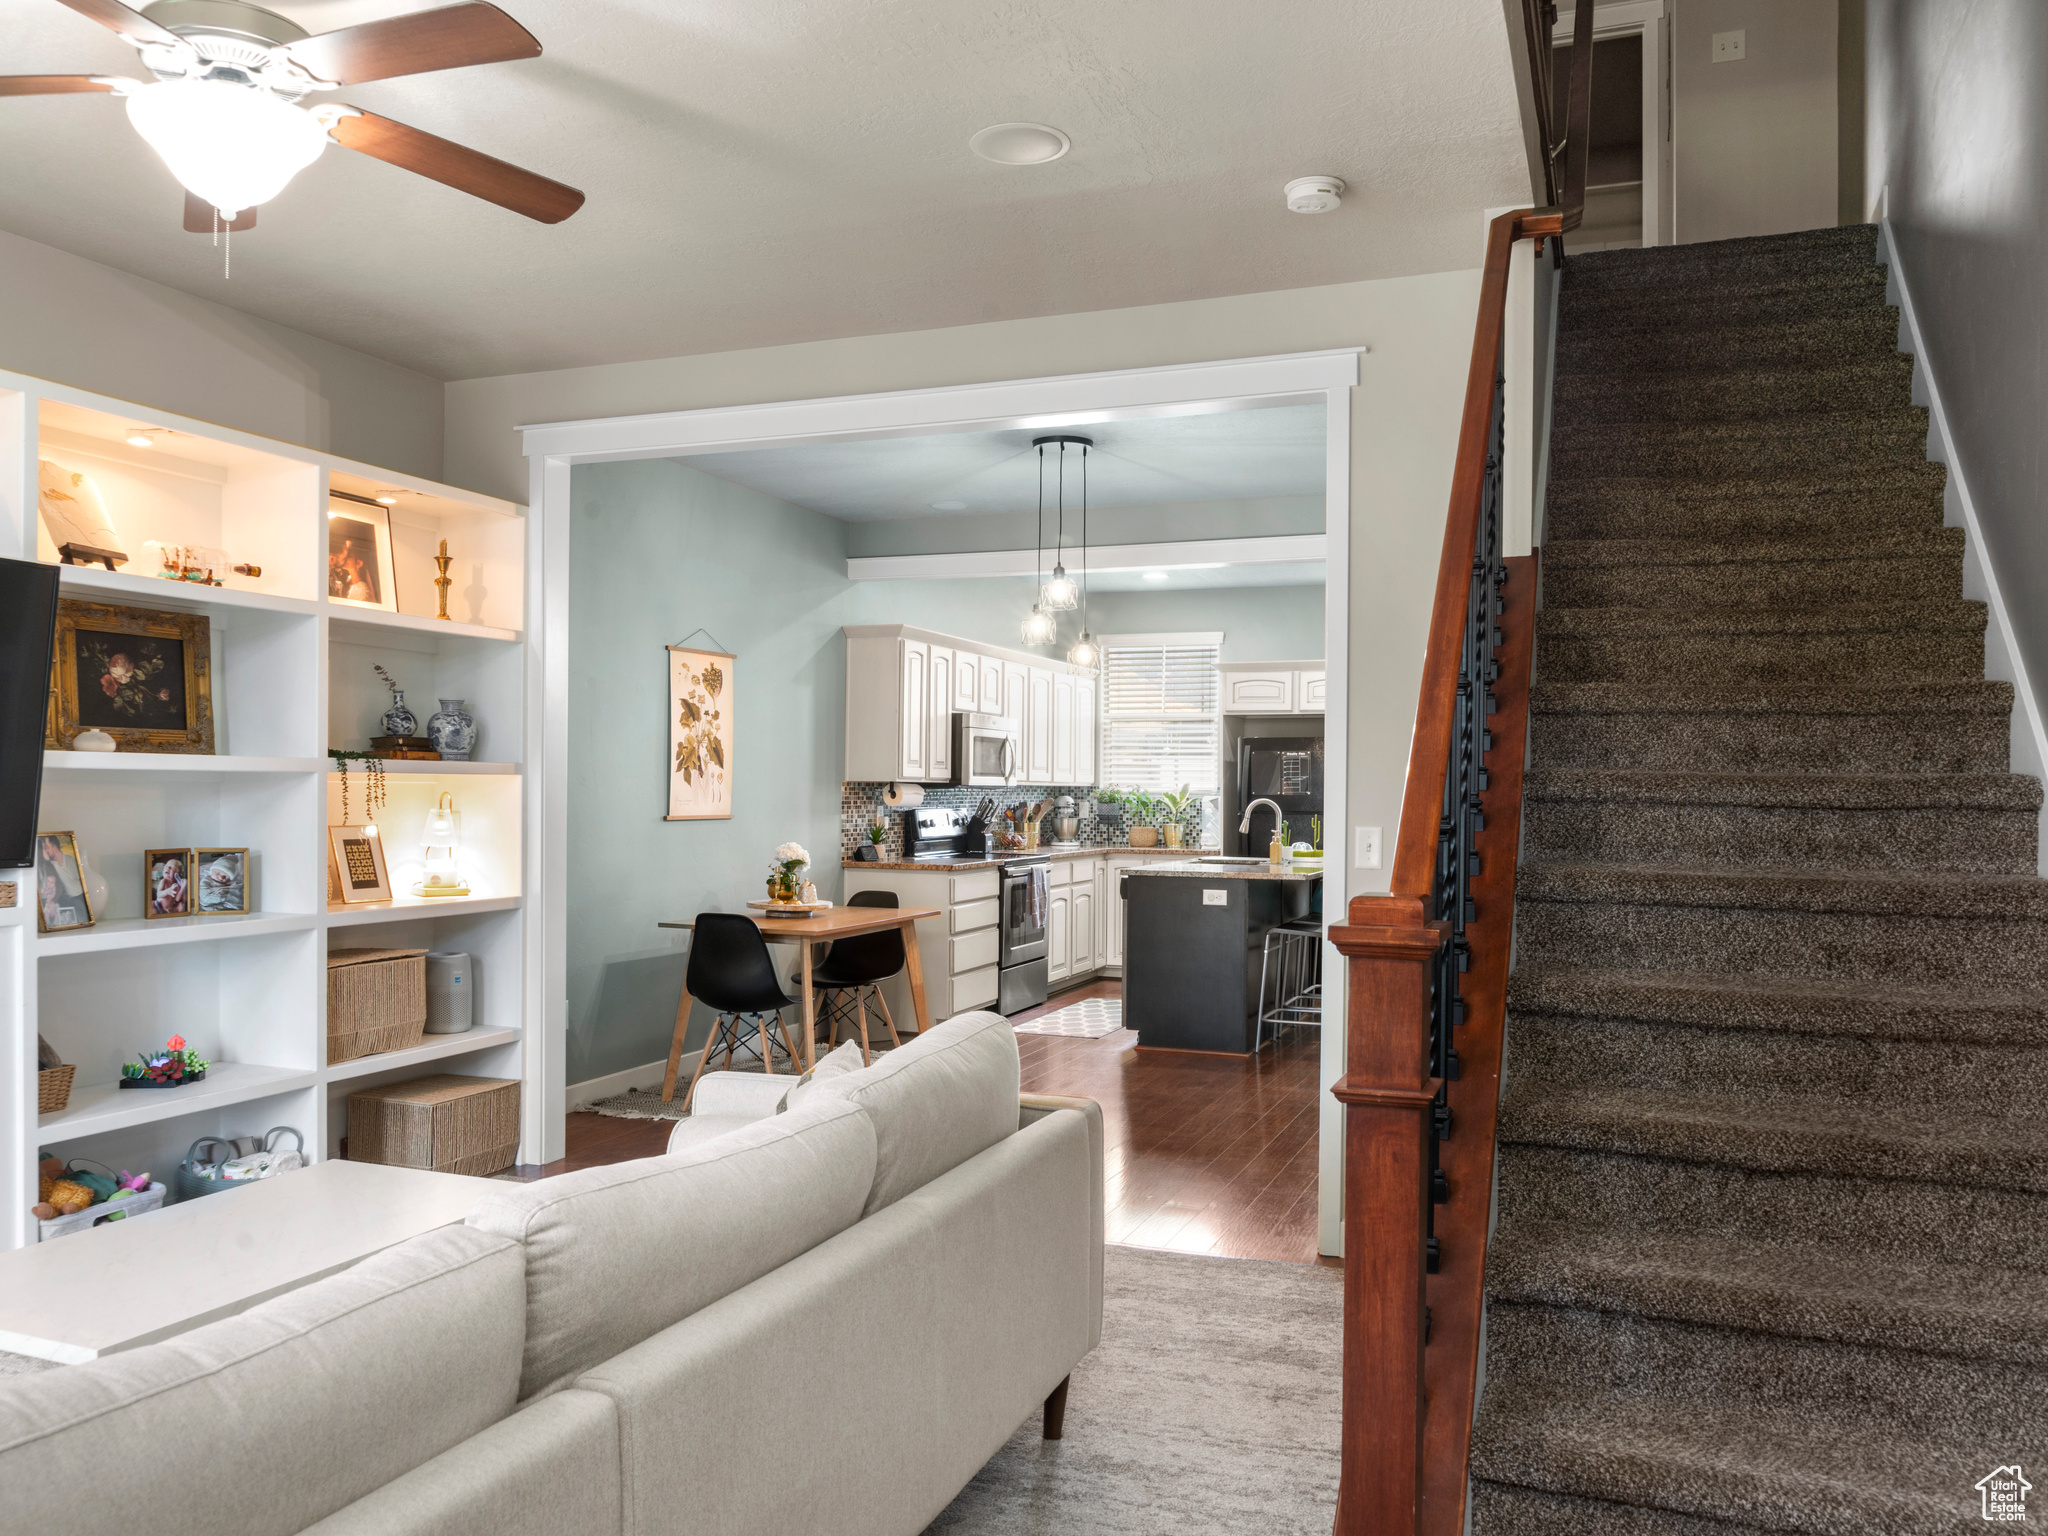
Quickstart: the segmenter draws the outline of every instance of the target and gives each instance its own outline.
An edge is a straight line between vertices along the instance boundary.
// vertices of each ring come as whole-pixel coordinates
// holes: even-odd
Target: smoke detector
[[[1346,185],[1341,178],[1319,175],[1296,178],[1285,185],[1283,191],[1288,209],[1296,213],[1317,214],[1333,211],[1339,207]]]

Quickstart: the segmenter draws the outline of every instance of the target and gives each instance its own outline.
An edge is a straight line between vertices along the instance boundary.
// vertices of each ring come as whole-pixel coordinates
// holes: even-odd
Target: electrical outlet
[[[1228,906],[1228,889],[1204,889],[1202,893],[1202,905],[1207,906]]]
[[[1355,829],[1356,844],[1355,861],[1356,867],[1364,869],[1378,869],[1381,865],[1381,828],[1374,826],[1360,826]]]
[[[1712,34],[1712,63],[1740,61],[1746,57],[1744,30],[1735,30]]]

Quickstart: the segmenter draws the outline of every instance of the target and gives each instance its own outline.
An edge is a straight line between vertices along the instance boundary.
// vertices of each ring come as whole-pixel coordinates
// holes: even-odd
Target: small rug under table
[[[1111,1245],[1106,1258],[1103,1342],[1072,1373],[1062,1441],[1045,1442],[1036,1412],[931,1525],[925,1536],[1199,1536],[1241,1532],[1251,1536],[1328,1536],[1334,1514],[1339,1463],[1342,1272],[1330,1266],[1180,1255]]]

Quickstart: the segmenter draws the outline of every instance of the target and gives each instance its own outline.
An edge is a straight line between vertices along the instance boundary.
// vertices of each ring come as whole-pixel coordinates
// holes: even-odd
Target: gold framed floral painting
[[[97,729],[112,737],[119,751],[211,755],[216,750],[211,690],[210,626],[206,615],[63,600],[58,605],[46,747],[68,751],[79,732]]]
[[[673,645],[667,647],[669,664],[669,786],[667,819],[727,819],[733,815],[732,777],[734,757],[734,655]]]

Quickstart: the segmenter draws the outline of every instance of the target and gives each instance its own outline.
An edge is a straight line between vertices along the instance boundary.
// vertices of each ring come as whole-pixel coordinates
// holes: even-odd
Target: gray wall
[[[1837,221],[1837,109],[1836,92],[1837,0],[1676,0],[1673,39],[1673,83],[1676,237],[1682,243],[1779,233],[1834,225]],[[1711,62],[1711,36],[1738,29],[1745,32],[1746,58],[1718,64]]]
[[[357,351],[0,231],[0,368],[438,480],[443,474],[443,386],[440,381]],[[232,301],[234,284],[222,282],[222,300]]]
[[[1885,196],[1902,267],[1917,308],[1930,368],[1941,392],[1960,459],[2030,678],[2048,676],[2048,451],[2044,453],[2044,358],[2048,358],[2048,65],[2048,9],[2037,0],[1871,0],[1868,10],[1868,197]]]
[[[657,922],[735,906],[760,894],[770,849],[792,837],[812,852],[821,892],[839,896],[840,785],[844,759],[844,624],[906,622],[1012,647],[1032,584],[1014,580],[851,582],[845,575],[847,525],[670,461],[581,466],[572,478],[567,1081],[576,1083],[665,1057],[687,954]],[[666,792],[666,646],[701,628],[734,653],[735,815],[726,821],[661,822]],[[1321,656],[1322,590],[1296,587],[1099,595],[1090,606],[1099,631],[1223,630],[1226,661]],[[699,1008],[694,1026],[699,1041],[710,1017]]]

